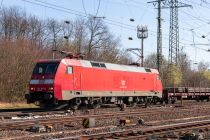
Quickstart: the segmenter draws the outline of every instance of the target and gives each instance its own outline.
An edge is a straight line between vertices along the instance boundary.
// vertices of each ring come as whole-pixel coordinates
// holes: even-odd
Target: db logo
[[[126,81],[125,80],[121,80],[121,84],[120,88],[124,88],[123,89],[127,88],[126,83]]]
[[[122,80],[121,83],[122,86],[125,86],[126,82],[125,80]]]

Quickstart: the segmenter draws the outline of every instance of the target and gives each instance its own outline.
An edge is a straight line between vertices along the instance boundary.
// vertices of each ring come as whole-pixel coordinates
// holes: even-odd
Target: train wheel
[[[147,108],[149,103],[148,101],[149,101],[146,96],[144,99],[145,108]]]
[[[99,104],[93,104],[92,103],[91,108],[96,109],[100,108],[102,106]]]
[[[155,96],[152,100],[152,102],[155,106],[158,102],[157,97],[156,99]]]
[[[101,107],[101,102],[99,101],[95,101],[93,102],[88,105],[89,107],[89,108],[93,109],[97,109]]]
[[[73,110],[77,110],[78,109],[78,105],[73,105],[75,106],[71,106],[72,111]]]
[[[76,98],[74,99],[69,101],[68,106],[74,110],[77,110],[82,102],[81,99],[82,98]]]
[[[96,109],[100,108],[100,105],[98,104],[90,104],[89,103],[88,108],[92,109]]]
[[[149,105],[151,105],[153,103],[153,99],[151,98],[147,98],[146,101],[147,99],[146,103]]]
[[[134,101],[131,105],[131,107],[136,107],[137,105],[136,101],[135,103]]]

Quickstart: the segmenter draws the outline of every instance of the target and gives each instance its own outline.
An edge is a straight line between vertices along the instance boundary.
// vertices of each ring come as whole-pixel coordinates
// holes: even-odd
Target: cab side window
[[[65,73],[70,74],[74,73],[73,72],[73,68],[71,66],[67,66],[67,72]]]

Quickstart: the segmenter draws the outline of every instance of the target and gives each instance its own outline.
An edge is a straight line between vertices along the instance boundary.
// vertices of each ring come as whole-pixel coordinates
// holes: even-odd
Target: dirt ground
[[[6,109],[21,108],[37,108],[37,106],[33,104],[28,104],[23,102],[17,103],[10,103],[0,102],[0,109]]]

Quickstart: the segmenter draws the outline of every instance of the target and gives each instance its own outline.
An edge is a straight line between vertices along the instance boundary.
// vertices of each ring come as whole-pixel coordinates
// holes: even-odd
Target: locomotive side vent
[[[151,69],[149,68],[145,68],[146,73],[147,72],[151,72]]]
[[[105,68],[106,68],[106,65],[103,63],[91,62],[92,67]]]
[[[100,66],[104,68],[106,68],[105,64],[104,63],[100,63]]]
[[[100,64],[99,63],[91,62],[92,67],[100,67]]]

